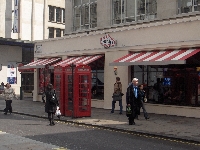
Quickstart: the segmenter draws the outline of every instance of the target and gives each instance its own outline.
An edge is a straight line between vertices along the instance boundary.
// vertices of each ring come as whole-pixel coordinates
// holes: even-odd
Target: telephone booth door
[[[90,66],[84,65],[80,65],[76,67],[74,71],[75,71],[74,78],[74,113],[73,112],[74,117],[90,117],[91,115],[91,70]]]
[[[73,80],[72,75],[72,68],[69,66],[64,66],[64,74],[65,82],[63,82],[65,87],[64,89],[64,93],[62,94],[66,95],[64,97],[64,103],[65,111],[64,115],[67,116],[72,116],[73,108],[73,83],[72,78]]]
[[[59,102],[59,106],[60,108],[61,114],[64,114],[64,107],[65,109],[64,104],[64,92],[63,94],[64,90],[64,80],[63,67],[59,66],[55,66],[54,69],[54,88],[56,91],[57,97]]]

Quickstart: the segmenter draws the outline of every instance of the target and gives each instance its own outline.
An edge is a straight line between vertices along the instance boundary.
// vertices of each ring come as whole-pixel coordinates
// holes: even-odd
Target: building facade
[[[56,0],[58,1],[50,0],[2,0],[1,3],[0,15],[1,19],[0,28],[0,37],[16,39],[27,40],[32,41],[45,39],[64,36],[63,35],[65,27],[65,1],[63,0]]]
[[[2,81],[7,82],[7,67],[10,62],[14,62],[16,68],[19,65],[24,65],[34,60],[34,54],[33,43],[31,46],[26,44],[19,44],[25,41],[31,41],[40,40],[58,37],[62,37],[64,32],[65,26],[65,0],[57,0],[56,2],[53,0],[2,0],[0,7],[0,20],[1,18],[0,27],[0,37],[2,37],[1,41],[1,45],[0,52],[3,59],[0,60],[0,64],[3,65],[1,73],[2,75]],[[17,69],[17,80],[22,80],[13,84],[16,88],[17,94],[19,94],[20,86],[24,92],[32,93],[33,88],[34,84],[34,78],[33,69],[31,70],[20,70],[20,74]],[[14,51],[12,52],[15,56],[22,55],[16,58],[4,57],[8,55],[4,55],[6,50],[5,44],[8,49]],[[14,47],[12,43],[16,43],[18,47]],[[11,44],[9,48],[8,42]],[[5,62],[7,59],[7,63]],[[17,55],[14,54],[17,53]]]
[[[39,46],[41,51],[35,54],[35,61],[45,58],[60,58],[62,60],[76,58],[81,60],[81,56],[97,56],[101,55],[103,59],[97,63],[89,64],[92,69],[92,76],[96,85],[96,90],[93,95],[92,106],[107,109],[111,109],[112,94],[116,76],[119,76],[123,85],[123,93],[125,93],[129,82],[136,76],[139,80],[139,84],[144,84],[145,86],[149,103],[146,104],[147,110],[151,113],[158,113],[198,117],[200,98],[199,87],[199,72],[198,68],[200,65],[199,53],[200,41],[199,37],[200,9],[200,1],[196,0],[110,0],[74,0],[65,2],[65,20],[68,22],[65,26],[65,37],[48,40],[37,41],[35,45],[35,49]],[[39,69],[36,69],[34,76],[34,100],[40,100],[39,91]],[[165,93],[170,90],[174,95],[178,95],[185,97],[181,99],[172,99],[165,97]],[[39,68],[39,66],[30,64],[28,66]],[[123,97],[123,106],[126,105],[125,97]],[[191,106],[198,106],[191,111]],[[98,63],[102,65],[95,68]],[[101,86],[97,85],[98,81]],[[119,109],[117,105],[115,109]],[[186,94],[184,96],[180,93]],[[95,95],[98,93],[100,96]],[[185,109],[182,111],[179,109]]]

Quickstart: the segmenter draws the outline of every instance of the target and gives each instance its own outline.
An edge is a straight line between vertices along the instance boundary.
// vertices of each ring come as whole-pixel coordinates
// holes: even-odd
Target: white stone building
[[[17,68],[20,63],[26,64],[30,62],[34,59],[33,41],[46,39],[58,37],[62,37],[64,32],[65,26],[65,0],[5,0],[1,0],[0,5],[0,51],[0,62],[2,70],[0,71],[1,81],[5,83],[8,82],[8,67],[10,63],[14,64],[16,72],[16,76],[17,80],[12,86],[16,89],[16,93],[20,95],[20,86],[26,92],[31,92],[33,89],[33,70],[28,71],[20,73]],[[10,56],[11,53],[14,57]]]
[[[112,94],[116,76],[119,76],[123,85],[123,93],[126,93],[126,88],[133,77],[139,78],[139,83],[146,85],[147,94],[150,103],[146,103],[147,111],[151,113],[156,113],[176,115],[198,117],[199,107],[191,108],[192,105],[198,106],[200,102],[198,90],[200,82],[198,76],[198,71],[196,68],[200,66],[200,48],[200,32],[199,28],[200,20],[200,0],[106,0],[69,0],[65,2],[65,19],[68,23],[65,26],[65,37],[37,41],[35,45],[35,49],[39,46],[39,52],[34,55],[36,64],[31,64],[24,66],[35,68],[34,77],[34,91],[33,100],[38,101],[42,100],[39,94],[39,82],[40,84],[39,73],[41,64],[37,63],[42,61],[44,58],[48,61],[42,64],[43,68],[46,65],[54,65],[49,61],[48,63],[49,58],[61,58],[61,60],[78,58],[81,63],[82,56],[94,56],[101,55],[103,59],[103,63],[100,68],[95,70],[94,64],[91,67],[96,80],[97,78],[105,84],[100,97],[95,95],[92,99],[92,106],[107,109],[111,109]],[[164,93],[157,91],[153,88],[156,83],[160,83],[164,91],[169,88],[176,91],[178,96],[179,91],[184,91],[185,97],[181,100],[171,100],[169,103],[162,97]],[[123,100],[123,105],[125,108],[126,101],[124,95]],[[109,35],[111,38],[104,41],[103,38],[108,38]],[[119,110],[117,102],[115,108]],[[113,71],[117,69],[117,74]],[[169,83],[164,81],[169,79]],[[100,60],[96,65],[102,62]]]

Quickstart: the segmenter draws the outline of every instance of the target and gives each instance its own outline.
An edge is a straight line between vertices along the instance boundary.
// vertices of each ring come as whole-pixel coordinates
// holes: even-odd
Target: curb
[[[140,136],[157,139],[163,140],[167,140],[173,142],[184,143],[186,144],[200,146],[200,141],[186,139],[175,137],[165,135],[161,135],[153,133],[147,133],[135,131],[132,131],[124,129],[117,128],[113,127],[109,127],[101,125],[94,125],[89,123],[85,123],[74,121],[59,119],[54,119],[57,121],[79,125],[93,127],[100,129],[112,131],[124,133],[130,134],[138,136]],[[13,114],[17,114],[27,116],[38,118],[47,119],[47,117],[42,116],[34,115],[23,113],[17,112],[13,112]],[[1,111],[3,112],[3,110],[0,110]]]

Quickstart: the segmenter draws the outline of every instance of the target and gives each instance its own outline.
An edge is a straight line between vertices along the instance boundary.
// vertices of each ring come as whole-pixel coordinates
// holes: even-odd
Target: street
[[[61,122],[56,122],[56,126],[48,126],[49,122],[45,119],[16,114],[12,114],[4,115],[1,111],[0,118],[0,131],[5,132],[14,136],[25,138],[29,143],[33,143],[36,141],[41,143],[46,144],[46,149],[57,149],[86,150],[94,150],[92,149],[101,150],[122,150],[138,149],[151,150],[167,150],[171,149],[176,150],[198,150],[200,147],[194,144],[175,141],[171,141],[166,139],[162,139],[145,136],[134,135],[126,133],[107,130],[104,130],[100,128],[83,125],[79,125]],[[6,134],[0,134],[0,149],[11,141],[9,138],[3,138]],[[12,149],[17,150],[20,148],[20,142],[19,145],[15,145]],[[36,150],[40,149],[35,145],[28,149]],[[14,146],[10,144],[9,147]]]

